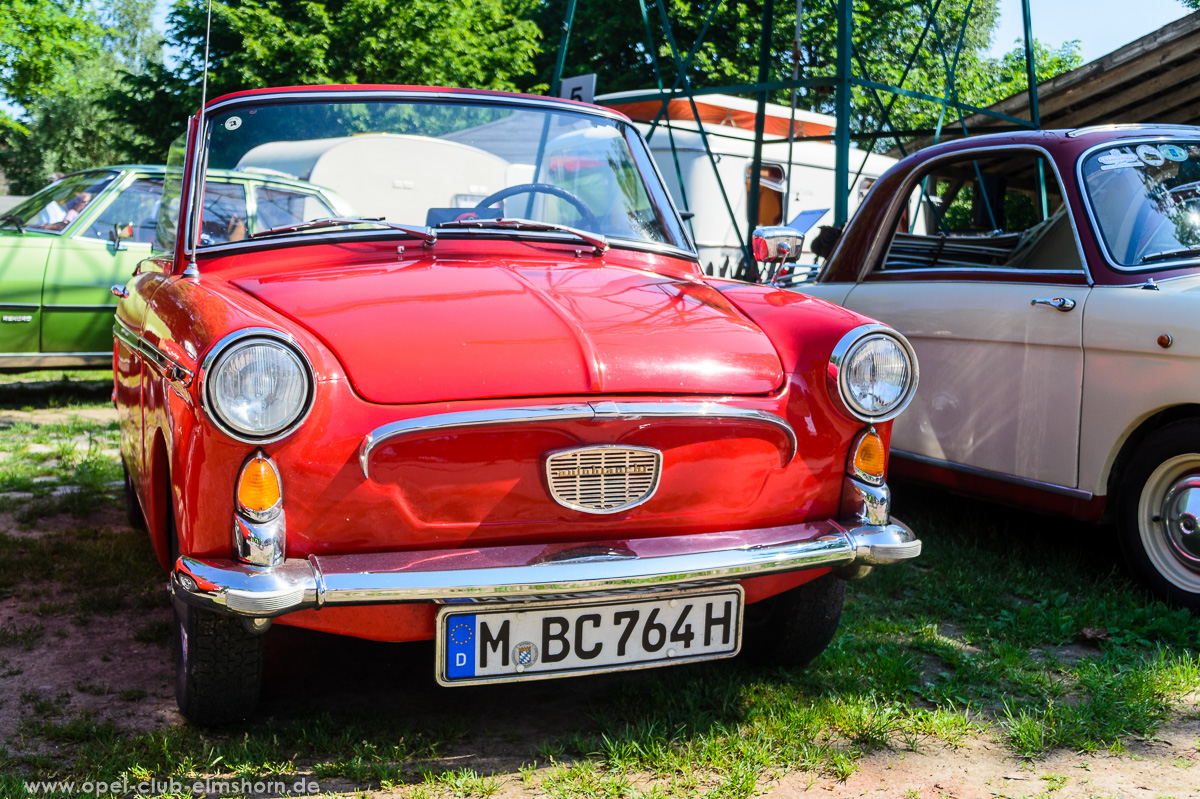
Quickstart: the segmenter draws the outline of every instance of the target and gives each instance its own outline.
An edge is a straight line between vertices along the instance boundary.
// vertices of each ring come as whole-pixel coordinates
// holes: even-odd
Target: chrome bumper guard
[[[269,618],[302,609],[412,602],[457,602],[554,599],[597,592],[626,593],[692,584],[712,584],[777,573],[820,568],[850,568],[864,574],[868,566],[889,564],[919,556],[922,544],[905,524],[892,520],[885,524],[869,524],[848,529],[827,521],[755,530],[642,539],[613,543],[540,545],[356,555],[310,556],[307,560],[289,559],[274,567],[253,567],[236,561],[179,557],[170,583],[175,598],[208,610],[250,618]]]

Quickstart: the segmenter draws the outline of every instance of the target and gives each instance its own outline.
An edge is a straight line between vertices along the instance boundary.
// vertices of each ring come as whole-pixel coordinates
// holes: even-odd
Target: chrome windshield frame
[[[692,260],[698,260],[699,255],[642,134],[627,117],[610,109],[557,98],[484,91],[370,88],[332,88],[253,93],[215,100],[203,109],[199,116],[194,151],[187,166],[193,176],[187,201],[187,213],[181,215],[184,260],[192,264],[201,255],[223,253],[252,242],[235,242],[199,247],[203,199],[203,184],[207,169],[212,120],[216,115],[241,106],[256,106],[310,101],[351,102],[390,100],[409,102],[443,103],[476,102],[482,105],[498,105],[595,116],[621,123],[638,141],[653,170],[653,175],[638,169],[644,182],[657,181],[667,204],[663,211],[673,214],[685,247],[666,242],[632,240],[607,236],[608,241],[617,248],[677,255]],[[313,241],[312,235],[299,233],[271,238],[274,242]],[[339,238],[349,231],[331,234]]]

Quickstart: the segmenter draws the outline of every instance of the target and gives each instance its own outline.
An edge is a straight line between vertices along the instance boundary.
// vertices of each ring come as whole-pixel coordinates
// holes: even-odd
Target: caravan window
[[[761,164],[760,183],[757,219],[757,224],[761,226],[783,225],[784,215],[785,173],[782,165],[770,164]],[[751,188],[751,167],[747,168],[746,187],[748,202]]]

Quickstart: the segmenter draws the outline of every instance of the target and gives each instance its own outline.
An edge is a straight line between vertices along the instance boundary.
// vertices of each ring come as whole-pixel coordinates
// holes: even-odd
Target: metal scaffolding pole
[[[947,20],[949,32],[957,33],[957,39],[943,39],[937,19],[943,0],[918,0],[925,22],[911,54],[896,54],[904,60],[898,86],[871,80],[868,60],[854,45],[854,0],[828,0],[837,25],[832,74],[817,75],[814,63],[805,66],[806,77],[800,77],[799,64],[804,6],[802,0],[796,2],[796,33],[792,48],[791,75],[773,80],[772,40],[775,18],[775,0],[763,0],[756,83],[696,87],[689,76],[696,56],[715,18],[725,5],[718,0],[708,9],[701,30],[684,58],[677,43],[663,0],[654,0],[665,40],[676,70],[674,86],[665,88],[645,0],[638,0],[646,34],[647,57],[656,77],[657,89],[625,94],[624,102],[653,101],[662,104],[646,139],[650,138],[661,122],[667,126],[675,169],[683,198],[687,194],[668,109],[670,99],[682,97],[689,104],[704,151],[713,169],[724,206],[745,259],[740,275],[750,279],[757,277],[745,232],[757,226],[764,144],[788,142],[786,216],[794,215],[788,204],[793,177],[791,158],[799,89],[833,89],[835,123],[833,135],[805,137],[810,141],[832,141],[835,149],[833,225],[844,225],[850,213],[850,195],[878,138],[894,139],[903,153],[905,137],[930,135],[938,139],[949,114],[956,114],[964,135],[969,135],[965,118],[970,113],[995,120],[989,131],[1039,129],[1041,124],[1038,104],[1035,53],[1029,0],[1021,0],[1030,110],[1029,120],[963,102],[957,87],[957,70],[974,3],[968,2],[962,19]],[[745,215],[739,220],[737,196],[725,188],[709,138],[727,137],[718,128],[708,131],[700,116],[695,97],[713,94],[753,94],[756,100],[753,151],[748,177]],[[907,87],[921,51],[935,46],[946,73],[943,94],[939,96]],[[901,129],[891,114],[900,96],[934,105],[941,112],[934,128]],[[792,124],[786,138],[766,140],[767,104],[775,91],[791,91]],[[551,85],[552,94],[558,94],[578,0],[568,0]],[[855,87],[863,90],[879,110],[877,130],[852,130]],[[852,180],[851,158],[855,151],[862,154],[862,163]],[[859,152],[851,148],[852,140],[873,143]],[[927,42],[931,31],[935,42]]]
[[[839,0],[838,5],[835,87],[835,172],[834,226],[843,226],[848,219],[850,134],[851,91],[851,65],[853,0]]]

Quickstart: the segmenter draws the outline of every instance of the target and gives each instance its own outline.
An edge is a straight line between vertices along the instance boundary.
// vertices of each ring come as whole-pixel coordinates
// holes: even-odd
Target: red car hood
[[[307,271],[232,279],[234,284],[310,329],[336,352],[360,396],[377,403],[417,403],[468,399],[612,393],[764,394],[782,385],[781,363],[768,337],[719,293],[703,283],[606,265],[422,262],[339,269],[336,273]]]

